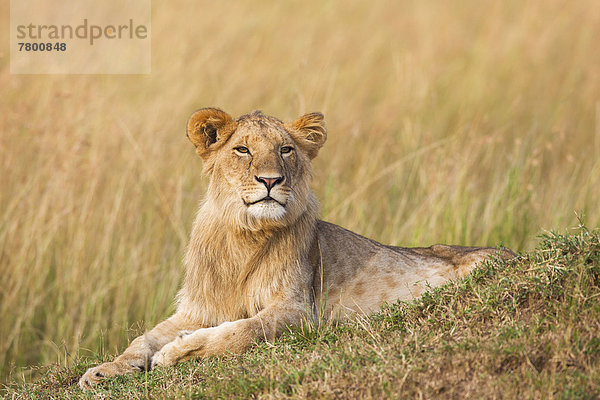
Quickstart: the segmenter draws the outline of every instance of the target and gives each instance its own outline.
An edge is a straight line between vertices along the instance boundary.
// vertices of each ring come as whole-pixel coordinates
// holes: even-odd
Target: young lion
[[[319,113],[306,114],[290,124],[256,111],[235,120],[226,113],[216,108],[205,108],[194,113],[188,121],[187,135],[203,160],[203,171],[210,179],[207,193],[195,220],[185,260],[186,276],[178,296],[176,313],[144,335],[135,339],[122,355],[114,360],[89,369],[78,382],[82,388],[87,388],[110,376],[145,370],[159,366],[169,366],[191,357],[205,357],[228,352],[243,352],[256,340],[274,338],[289,326],[298,326],[305,318],[340,318],[353,313],[365,313],[377,310],[385,302],[413,299],[423,293],[427,285],[436,286],[469,273],[475,265],[495,253],[497,249],[438,245],[425,248],[406,248],[386,246],[332,224],[318,220],[318,202],[310,190],[311,162],[327,138],[323,115]],[[506,257],[513,253],[501,250]]]

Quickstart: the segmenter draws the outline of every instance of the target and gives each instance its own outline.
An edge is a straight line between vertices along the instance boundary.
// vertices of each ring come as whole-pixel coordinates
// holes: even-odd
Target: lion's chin
[[[250,205],[248,206],[247,210],[250,215],[258,219],[269,220],[277,220],[283,218],[286,213],[285,207],[273,200],[264,201]]]

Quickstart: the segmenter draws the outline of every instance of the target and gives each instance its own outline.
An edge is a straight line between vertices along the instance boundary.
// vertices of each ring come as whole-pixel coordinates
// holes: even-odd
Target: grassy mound
[[[600,231],[581,230],[571,235],[544,233],[536,250],[509,262],[489,261],[466,279],[433,290],[415,302],[389,305],[376,315],[342,324],[318,327],[311,324],[290,332],[275,343],[260,344],[244,355],[219,357],[183,363],[175,368],[159,369],[148,373],[115,378],[90,393],[83,393],[76,385],[79,376],[90,366],[103,360],[80,360],[71,368],[53,366],[36,382],[7,385],[2,392],[9,398],[238,398],[283,397],[319,398],[443,397],[496,398],[599,398],[600,393]]]

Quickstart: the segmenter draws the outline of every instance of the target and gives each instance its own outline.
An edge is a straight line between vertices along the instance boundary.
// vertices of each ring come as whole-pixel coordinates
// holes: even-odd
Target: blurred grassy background
[[[173,309],[173,298],[181,279],[181,259],[197,204],[207,184],[200,175],[201,163],[183,134],[187,117],[198,107],[217,106],[236,116],[257,108],[288,121],[310,110],[324,112],[330,129],[329,139],[315,163],[314,189],[321,201],[323,218],[383,242],[406,246],[442,243],[509,246],[516,250],[530,249],[541,229],[564,229],[577,224],[573,211],[583,210],[590,228],[600,222],[600,8],[594,0],[468,1],[411,1],[207,2],[153,0],[152,74],[136,76],[22,76],[9,74],[8,28],[1,28],[0,68],[0,378],[28,376],[32,364],[55,362],[68,363],[73,356],[122,351],[129,337],[166,317]],[[2,19],[9,20],[8,1],[0,4]]]

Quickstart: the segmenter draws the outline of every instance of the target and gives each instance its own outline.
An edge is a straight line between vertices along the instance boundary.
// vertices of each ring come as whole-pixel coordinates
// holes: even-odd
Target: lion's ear
[[[307,153],[310,159],[316,158],[319,150],[325,142],[327,138],[327,131],[323,115],[320,113],[311,113],[301,116],[289,125],[291,129],[290,133],[299,146]]]
[[[215,149],[215,144],[222,143],[232,134],[235,129],[235,124],[231,116],[220,109],[214,108],[203,108],[193,113],[189,119],[187,125],[187,136],[196,148],[197,152],[202,158],[206,158],[211,150]]]

